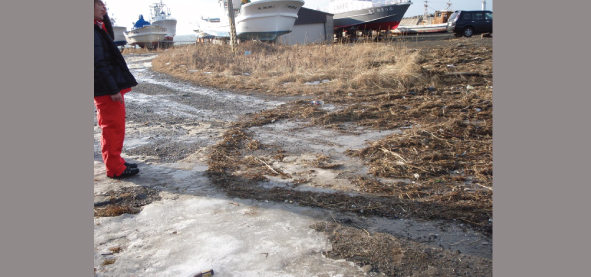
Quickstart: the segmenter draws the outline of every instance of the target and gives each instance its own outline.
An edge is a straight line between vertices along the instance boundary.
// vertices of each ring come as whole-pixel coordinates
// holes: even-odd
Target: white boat
[[[119,46],[123,46],[128,43],[127,42],[124,34],[127,30],[127,28],[123,26],[118,26],[116,22],[116,20],[112,15],[109,17],[114,34],[113,42],[114,40],[115,45]]]
[[[125,33],[126,39],[130,45],[137,45],[143,48],[154,48],[158,47],[158,44],[163,41],[167,33],[165,28],[158,26],[145,26],[138,29],[133,29],[130,31]]]
[[[210,41],[216,38],[216,37],[210,34],[202,32],[199,27],[199,23],[197,23],[193,31],[197,33],[196,42],[201,42]],[[201,22],[206,22],[206,24],[216,23],[217,25],[220,21],[220,18],[201,18]]]
[[[127,28],[123,26],[113,26],[114,36],[114,43],[118,46],[124,46],[127,42],[124,34],[127,30]]]
[[[161,2],[150,5],[151,11],[151,23],[143,19],[143,15],[140,15],[138,21],[135,22],[132,30],[124,33],[128,43],[132,45],[137,45],[143,48],[151,48],[172,46],[174,37],[176,34],[176,26],[177,20],[171,17],[168,7],[160,1]]]
[[[163,40],[161,41],[163,46],[172,46],[174,39],[175,34],[176,36],[176,30],[177,20],[171,17],[170,11],[168,7],[160,1],[160,3],[154,3],[150,6],[151,10],[151,26],[158,26],[166,28],[167,33]]]
[[[232,0],[235,17],[236,37],[241,40],[253,40],[274,41],[280,36],[291,32],[298,15],[300,8],[306,3],[302,0],[260,0],[256,1]],[[218,0],[222,12],[219,16],[220,20],[216,21],[202,18],[195,32],[210,35],[217,38],[228,39],[230,36],[230,30],[228,4],[228,0]]]
[[[245,4],[240,7],[240,12],[236,17],[235,21],[237,34],[238,38],[243,39],[274,40],[279,36],[285,34],[290,33],[298,16],[298,12],[305,2],[301,0],[283,1],[271,0],[262,0]]]
[[[196,27],[193,31],[197,33],[198,37],[206,38],[210,38],[229,39],[230,37],[230,29],[228,19],[222,20],[220,17],[210,18],[211,17],[205,18],[202,17],[198,22]]]
[[[127,30],[127,28],[123,26],[120,26],[116,25],[116,21],[113,17],[110,18],[113,29],[114,35],[113,42],[114,40],[115,45],[119,46],[123,46],[128,43],[127,42],[124,34]]]
[[[433,33],[446,32],[447,22],[450,16],[453,12],[453,10],[450,10],[451,2],[448,2],[446,9],[437,11],[431,16],[429,15],[427,1],[423,1],[426,3],[424,5],[425,9],[424,14],[420,23],[413,25],[399,25],[397,29],[393,30],[392,33],[403,34],[428,33]]]

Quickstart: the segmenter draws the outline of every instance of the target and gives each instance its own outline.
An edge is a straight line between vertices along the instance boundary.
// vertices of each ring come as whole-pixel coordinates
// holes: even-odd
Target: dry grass
[[[140,210],[131,206],[127,205],[114,205],[110,204],[105,207],[100,207],[102,208],[95,207],[94,214],[95,217],[113,217],[118,216],[124,214],[136,214],[140,212]]]
[[[107,259],[103,261],[102,266],[111,265],[109,264],[114,264],[116,261],[116,259]]]
[[[112,190],[105,193],[105,196],[109,196],[109,201],[95,204],[94,211],[94,217],[113,217],[125,214],[136,214],[141,211],[141,207],[154,201],[160,200],[159,192],[156,190],[144,187],[124,187],[117,190]]]
[[[123,249],[119,246],[115,246],[117,247],[112,247],[108,249],[114,253],[120,253],[122,250]]]
[[[321,91],[330,94],[341,92],[351,92],[360,89],[407,88],[422,80],[421,69],[417,62],[419,54],[404,47],[393,44],[317,45],[294,46],[272,45],[253,41],[240,44],[238,54],[233,55],[229,46],[209,44],[180,46],[172,51],[165,51],[153,61],[153,68],[158,71],[166,72],[180,78],[194,81],[202,85],[220,87],[228,89],[246,89],[266,92],[270,90],[287,95],[299,95]],[[307,82],[323,82],[319,85],[306,85]],[[245,51],[250,51],[250,55],[245,55]]]
[[[120,52],[124,55],[133,54],[159,54],[168,50],[159,48],[151,50],[150,50],[146,48],[124,48],[122,52]]]

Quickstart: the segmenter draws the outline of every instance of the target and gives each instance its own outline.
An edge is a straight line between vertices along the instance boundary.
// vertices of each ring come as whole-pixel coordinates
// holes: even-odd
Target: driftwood
[[[255,158],[256,160],[262,163],[273,172],[279,175],[283,175],[279,172],[278,172],[272,167],[267,163],[256,157]]]

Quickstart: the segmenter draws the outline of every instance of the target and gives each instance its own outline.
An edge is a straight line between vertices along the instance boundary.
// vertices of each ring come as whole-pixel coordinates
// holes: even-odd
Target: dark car
[[[493,22],[492,20],[493,16],[491,11],[476,10],[478,11],[455,11],[450,17],[447,23],[447,32],[453,33],[457,36],[461,36],[470,37],[474,34],[481,33],[492,33]]]

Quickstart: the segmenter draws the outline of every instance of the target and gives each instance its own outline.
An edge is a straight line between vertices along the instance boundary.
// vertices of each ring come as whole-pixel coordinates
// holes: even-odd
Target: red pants
[[[109,94],[102,96],[94,97],[94,102],[97,109],[97,114],[98,126],[102,129],[101,140],[101,147],[102,157],[107,170],[106,174],[110,177],[114,177],[114,175],[121,175],[126,168],[125,161],[121,156],[121,155],[125,133],[125,107],[124,103],[114,102]],[[122,99],[125,92],[122,92]]]

